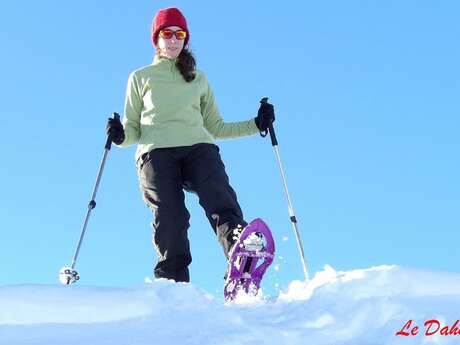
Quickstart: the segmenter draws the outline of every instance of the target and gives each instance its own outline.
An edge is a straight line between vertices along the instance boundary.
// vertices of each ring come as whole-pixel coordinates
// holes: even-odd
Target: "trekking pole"
[[[81,232],[73,258],[72,262],[70,267],[62,267],[59,274],[59,278],[62,284],[69,285],[75,282],[81,278],[75,268],[76,263],[86,230],[87,225],[92,211],[96,206],[95,198],[98,190],[102,174],[108,154],[111,148],[112,140],[112,136],[109,132],[106,142],[103,157],[101,162],[92,194],[91,199],[89,203],[87,212],[82,228]],[[114,120],[120,120],[120,115],[114,111],[113,116]]]
[[[273,122],[269,122],[269,132],[272,144],[279,167],[283,183],[284,188],[288,203],[288,209],[290,218],[296,238],[297,243],[301,258],[305,279],[309,280],[307,265],[303,248],[299,232],[297,225],[297,221],[292,204],[291,199],[288,188],[286,178],[279,151],[278,143],[273,125]],[[261,99],[261,104],[267,103],[268,99],[267,97]],[[267,133],[266,131],[260,133],[262,137],[266,137]]]

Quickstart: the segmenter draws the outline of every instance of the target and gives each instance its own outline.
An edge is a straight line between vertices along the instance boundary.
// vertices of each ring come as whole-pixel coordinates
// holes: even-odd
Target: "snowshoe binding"
[[[229,260],[224,287],[224,296],[226,301],[232,301],[241,293],[248,295],[255,296],[258,294],[260,283],[267,269],[273,261],[275,250],[275,244],[270,230],[262,219],[257,218],[242,230],[237,239],[229,254]]]

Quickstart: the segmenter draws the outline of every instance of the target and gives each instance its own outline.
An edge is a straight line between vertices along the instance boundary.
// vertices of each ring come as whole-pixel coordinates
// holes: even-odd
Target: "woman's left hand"
[[[275,121],[275,116],[274,109],[273,105],[267,102],[261,102],[260,108],[259,108],[257,117],[255,119],[255,123],[260,132],[267,131],[269,127],[269,124]]]

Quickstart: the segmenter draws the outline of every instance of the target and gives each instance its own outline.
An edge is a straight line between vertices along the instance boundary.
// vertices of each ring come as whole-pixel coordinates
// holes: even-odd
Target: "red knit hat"
[[[155,46],[157,42],[158,38],[159,31],[164,28],[170,26],[179,26],[188,33],[185,39],[184,46],[185,47],[189,40],[190,36],[187,25],[186,19],[178,8],[172,7],[159,10],[155,16],[152,25],[151,36],[152,42]]]

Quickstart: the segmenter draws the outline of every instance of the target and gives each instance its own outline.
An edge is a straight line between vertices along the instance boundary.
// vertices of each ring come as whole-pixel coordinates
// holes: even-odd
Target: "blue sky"
[[[459,4],[454,1],[435,2],[423,1],[341,1],[313,2],[288,0],[281,2],[141,1],[133,3],[114,1],[66,3],[55,1],[1,3],[0,8],[0,57],[2,118],[0,186],[0,284],[56,284],[60,267],[70,263],[103,152],[106,119],[114,110],[122,113],[127,77],[132,70],[151,63],[154,51],[149,39],[151,20],[157,9],[177,5],[188,19],[193,49],[200,69],[207,73],[223,117],[228,121],[246,120],[256,114],[260,98],[266,95],[275,106],[279,145],[311,273],[321,270],[326,263],[340,270],[390,264],[458,272],[460,257],[457,238],[460,225],[460,177],[459,138],[460,91]],[[150,212],[141,199],[134,162],[134,148],[111,150],[77,266],[82,278],[79,284],[134,286],[151,276],[156,254],[151,243]],[[303,275],[279,173],[269,140],[255,136],[231,141],[218,142],[229,176],[248,221],[261,216],[271,227],[277,241],[277,259],[265,282],[268,293]],[[192,282],[219,296],[226,260],[194,195],[187,195],[187,204],[192,216],[190,234],[193,258],[191,269]]]

